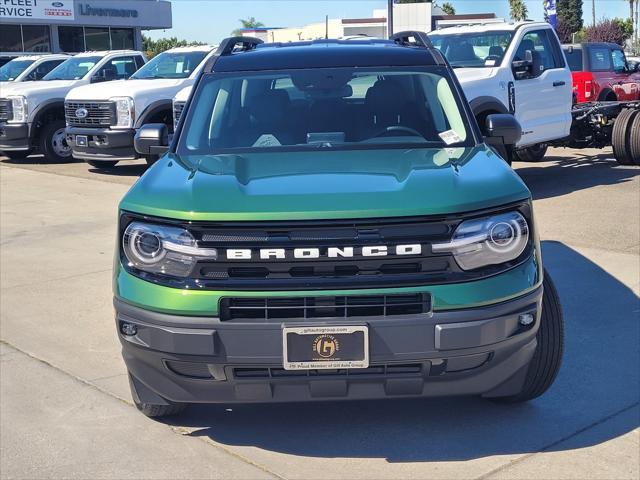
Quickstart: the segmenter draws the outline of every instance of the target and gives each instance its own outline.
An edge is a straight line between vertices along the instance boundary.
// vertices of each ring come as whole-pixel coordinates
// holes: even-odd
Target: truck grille
[[[361,369],[334,369],[287,370],[277,367],[238,367],[232,368],[234,379],[280,378],[301,377],[317,377],[315,376],[332,377],[395,376],[423,376],[428,370],[422,363],[412,363],[410,364],[390,364],[376,365]]]
[[[11,100],[7,99],[0,99],[0,121],[6,121],[11,120],[13,116]]]
[[[185,106],[185,102],[174,102],[173,107],[174,127],[174,131],[177,126]]]
[[[108,127],[115,122],[115,104],[112,102],[65,102],[65,115],[67,124],[71,126],[100,127]],[[87,116],[83,118],[78,118],[77,113],[81,109],[87,109]]]
[[[419,294],[387,295],[341,296],[247,298],[221,298],[220,303],[220,320],[225,321],[237,319],[259,321],[264,321],[288,319],[308,319],[328,317],[335,318],[345,318],[365,316],[389,316],[422,314],[431,312],[431,298],[429,294],[417,293]]]

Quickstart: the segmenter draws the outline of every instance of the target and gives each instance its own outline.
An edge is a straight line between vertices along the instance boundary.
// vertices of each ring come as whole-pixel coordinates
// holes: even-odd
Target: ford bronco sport
[[[239,37],[225,40],[205,66],[182,113],[169,147],[166,124],[148,124],[137,132],[134,145],[141,154],[168,150],[127,193],[120,205],[118,249],[114,261],[114,300],[117,327],[135,404],[147,416],[174,415],[190,403],[271,402],[460,395],[480,395],[512,402],[529,400],[543,393],[555,379],[562,355],[563,323],[557,295],[549,276],[544,274],[529,189],[487,143],[516,143],[520,136],[520,124],[509,114],[489,115],[484,139],[451,68],[423,33],[404,31],[387,40],[326,40],[285,44],[264,44],[258,39]]]

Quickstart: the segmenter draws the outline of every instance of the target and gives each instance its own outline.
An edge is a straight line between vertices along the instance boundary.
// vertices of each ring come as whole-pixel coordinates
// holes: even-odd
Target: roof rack
[[[253,50],[260,44],[264,43],[261,39],[247,36],[236,36],[224,39],[220,44],[215,54],[210,57],[203,70],[205,72],[211,72],[215,64],[219,57],[230,55],[235,52],[241,52]]]
[[[398,44],[404,46],[414,46],[426,48],[433,48],[431,41],[425,32],[417,31],[403,31],[394,34],[390,36],[390,40],[392,40]]]

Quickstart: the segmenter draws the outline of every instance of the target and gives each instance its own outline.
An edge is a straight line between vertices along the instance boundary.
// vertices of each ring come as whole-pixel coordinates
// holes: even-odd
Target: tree
[[[264,23],[258,21],[253,17],[251,17],[247,19],[241,19],[237,20],[241,23],[241,28],[234,30],[232,33],[233,36],[242,36],[242,29],[254,29],[264,27]]]
[[[189,42],[185,40],[180,40],[176,37],[165,38],[161,38],[157,40],[154,40],[142,33],[143,46],[143,50],[148,58],[150,59],[163,52],[172,48],[196,45],[204,45],[200,42]]]
[[[558,25],[562,25],[563,31],[568,33],[569,40],[561,39],[563,42],[570,41],[571,35],[578,32],[583,26],[583,22],[582,18],[583,14],[583,0],[560,0],[556,2]]]
[[[528,16],[528,10],[524,0],[509,0],[510,10],[510,14],[511,18],[515,21],[519,21],[526,20]]]
[[[456,13],[456,11],[454,7],[451,3],[447,2],[444,2],[440,8],[448,15],[455,15]]]
[[[624,27],[622,27],[620,22],[625,23],[619,19],[604,19],[594,25],[586,27],[585,32],[587,42],[608,42],[623,45],[628,37],[628,33],[625,33]]]

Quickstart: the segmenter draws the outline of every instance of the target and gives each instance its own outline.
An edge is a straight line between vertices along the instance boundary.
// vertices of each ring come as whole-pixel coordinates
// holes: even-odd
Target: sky
[[[386,8],[387,0],[171,0],[172,4],[174,28],[147,32],[154,39],[173,36],[191,41],[197,41],[214,44],[229,35],[231,31],[240,26],[238,19],[254,17],[269,27],[289,27],[324,21],[325,14],[332,18],[357,18],[370,17],[374,9]],[[509,18],[508,0],[449,0],[459,14],[493,12],[499,17]],[[596,0],[596,18],[627,17],[629,9],[627,0]],[[526,0],[530,18],[534,20],[543,20],[543,0]],[[585,0],[583,9],[585,24],[591,24],[591,0]]]

